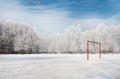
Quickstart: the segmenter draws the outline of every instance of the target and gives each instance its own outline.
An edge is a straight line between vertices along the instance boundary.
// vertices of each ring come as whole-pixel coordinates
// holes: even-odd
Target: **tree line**
[[[96,27],[96,28],[84,31],[81,30],[81,25],[79,24],[72,26],[68,27],[65,31],[65,32],[60,33],[56,33],[46,36],[41,34],[35,29],[30,24],[17,22],[13,21],[0,21],[0,53],[3,54],[30,54],[51,53],[85,53],[86,51],[86,42],[87,40],[101,42],[102,44],[102,52],[105,53],[120,53],[120,26],[119,24],[107,25],[105,23],[99,24]],[[93,53],[97,53],[98,47],[97,45],[91,44],[90,47],[90,52]]]

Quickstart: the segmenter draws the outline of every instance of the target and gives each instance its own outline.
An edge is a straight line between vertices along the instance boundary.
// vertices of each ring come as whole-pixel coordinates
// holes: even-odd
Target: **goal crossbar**
[[[89,60],[89,56],[90,50],[89,52],[90,44],[91,43],[99,44],[98,45],[99,49],[98,50],[99,55],[99,59],[101,59],[101,43],[99,42],[91,41],[87,41],[86,53],[87,55],[87,60]]]

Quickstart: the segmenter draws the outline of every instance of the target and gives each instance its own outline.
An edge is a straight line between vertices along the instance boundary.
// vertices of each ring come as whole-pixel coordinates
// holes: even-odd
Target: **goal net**
[[[95,42],[95,41],[87,41],[87,45],[86,45],[87,47],[86,47],[87,60],[89,60],[89,54],[90,54],[90,52],[95,53],[97,49],[97,51],[99,55],[99,59],[101,59],[101,43],[98,42]],[[93,47],[93,49],[91,50],[91,47]],[[98,46],[96,47],[96,45]],[[93,46],[92,46],[93,45]],[[96,48],[96,49],[95,48]],[[91,51],[90,50],[91,50]]]

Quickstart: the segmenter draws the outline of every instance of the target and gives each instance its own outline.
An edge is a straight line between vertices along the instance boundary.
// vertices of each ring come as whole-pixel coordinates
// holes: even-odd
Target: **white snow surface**
[[[92,54],[90,55],[90,59],[88,62],[86,59],[86,54],[33,54],[29,55],[0,55],[0,79],[120,79],[120,54],[102,54],[102,59],[100,59],[98,58],[98,54]]]

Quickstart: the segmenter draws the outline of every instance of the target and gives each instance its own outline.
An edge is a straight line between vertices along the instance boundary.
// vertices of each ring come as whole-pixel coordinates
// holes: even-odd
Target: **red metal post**
[[[89,41],[87,41],[87,51],[86,49],[87,56],[87,60],[89,60]]]

